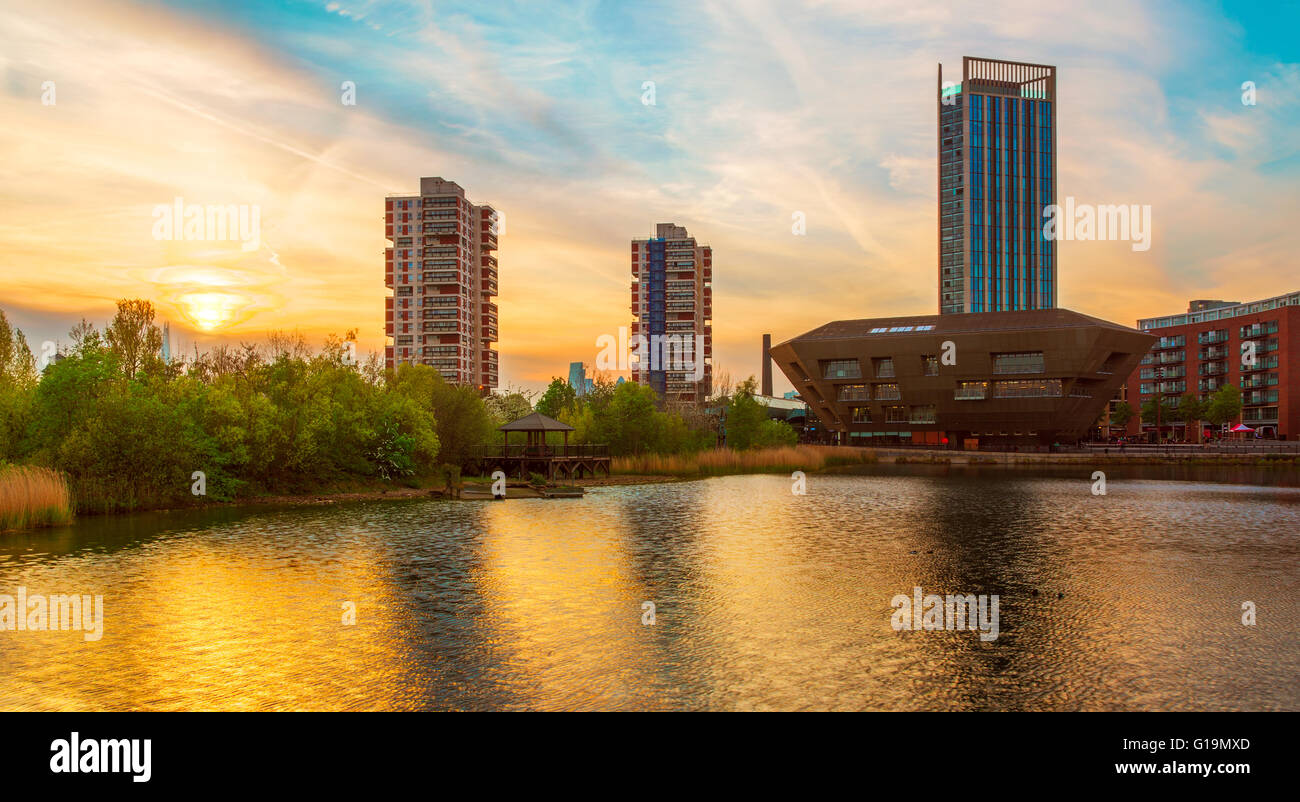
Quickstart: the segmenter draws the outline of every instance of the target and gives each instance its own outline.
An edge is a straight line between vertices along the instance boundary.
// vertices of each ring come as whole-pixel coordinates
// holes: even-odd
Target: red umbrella
[[[1232,432],[1252,432],[1255,430],[1242,424],[1238,424],[1238,425],[1229,430]]]

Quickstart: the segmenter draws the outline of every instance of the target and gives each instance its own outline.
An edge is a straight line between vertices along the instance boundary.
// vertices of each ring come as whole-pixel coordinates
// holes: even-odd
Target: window
[[[937,376],[939,371],[939,358],[935,355],[921,355],[923,375],[928,376]]]
[[[872,421],[869,407],[861,406],[852,407],[852,417],[851,419],[853,423],[871,423]]]
[[[1021,353],[1013,353],[993,354],[993,373],[1000,374],[1041,373],[1045,371],[1043,352],[1023,352]]]
[[[839,360],[824,360],[820,362],[824,379],[860,378],[861,376],[858,360],[854,359],[843,359]]]
[[[987,396],[988,381],[960,381],[954,392],[954,400],[984,400]]]
[[[935,423],[935,405],[915,405],[910,407],[910,411],[909,422],[915,424],[928,424]]]
[[[1240,327],[1240,338],[1245,339],[1263,336],[1270,334],[1277,333],[1278,329],[1278,325],[1277,321],[1269,321],[1269,322],[1253,324],[1254,325]]]
[[[907,408],[903,406],[885,406],[885,423],[904,423],[908,422]]]
[[[1062,393],[1062,383],[1060,379],[1040,379],[1038,380],[1021,380],[999,381],[994,383],[994,398],[1035,397],[1060,397]]]
[[[875,384],[873,395],[876,400],[897,400],[901,399],[901,395],[898,384],[892,383],[882,383],[880,384]]]
[[[867,385],[863,384],[851,384],[847,385],[840,385],[838,388],[837,400],[842,401],[863,401],[870,400],[870,393]]]
[[[872,360],[875,378],[894,378],[895,374],[893,361],[891,357],[886,357],[882,358],[873,358]]]

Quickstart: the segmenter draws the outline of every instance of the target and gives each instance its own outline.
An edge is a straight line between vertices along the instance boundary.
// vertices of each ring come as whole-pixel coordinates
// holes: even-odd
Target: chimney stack
[[[761,393],[765,396],[773,396],[773,391],[772,367],[770,355],[771,341],[771,334],[764,334],[762,338],[761,387]]]

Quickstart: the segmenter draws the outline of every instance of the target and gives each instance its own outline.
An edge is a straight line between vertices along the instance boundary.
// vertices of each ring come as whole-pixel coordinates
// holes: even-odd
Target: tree
[[[1240,389],[1231,384],[1223,384],[1209,397],[1204,414],[1204,419],[1217,426],[1236,420],[1240,415],[1242,408],[1242,394]]]
[[[4,313],[0,309],[0,381],[22,388],[30,387],[35,384],[38,378],[34,357],[22,331],[11,327]]]
[[[1134,414],[1132,406],[1124,401],[1122,401],[1117,404],[1110,417],[1111,424],[1115,426],[1124,427],[1130,422]]]
[[[89,350],[95,350],[103,347],[103,339],[92,324],[83,318],[69,333],[72,343],[71,352],[79,354]]]
[[[756,399],[756,378],[751,376],[735,388],[726,409],[724,423],[727,446],[739,450],[789,445],[797,443],[797,432],[785,421],[774,420],[769,417],[767,407]]]
[[[544,415],[557,419],[563,411],[574,406],[577,401],[576,390],[561,378],[553,378],[546,390],[539,399],[535,407],[536,411]]]
[[[141,299],[123,300],[117,302],[117,313],[106,331],[106,340],[111,351],[117,356],[119,364],[127,379],[135,378],[137,374],[159,358],[159,353],[162,347],[162,330],[154,324],[155,312],[151,302]]]
[[[1140,413],[1142,422],[1148,424],[1155,425],[1157,421],[1155,398],[1143,402],[1141,406]],[[1162,399],[1159,420],[1160,425],[1163,426],[1174,420],[1174,415],[1176,415],[1176,407],[1171,404],[1167,401]]]
[[[463,465],[469,463],[476,455],[479,446],[490,443],[496,435],[494,423],[488,412],[484,401],[473,387],[448,383],[436,369],[426,365],[401,364],[390,376],[389,385],[393,392],[411,399],[420,406],[430,411],[435,421],[438,443],[437,461],[442,464]]]
[[[534,411],[529,395],[522,391],[516,389],[512,389],[503,394],[492,394],[482,399],[490,416],[500,425],[522,418]]]
[[[38,377],[33,356],[21,330],[11,328],[4,313],[0,309],[0,462],[17,457],[20,449],[20,442],[28,426],[32,402]]]
[[[1185,423],[1188,435],[1192,435],[1191,428],[1195,426],[1195,442],[1201,442],[1201,429],[1200,422],[1204,419],[1207,403],[1200,400],[1195,394],[1188,392],[1180,400],[1176,412],[1179,420]]]
[[[595,412],[595,434],[598,442],[608,443],[613,455],[631,455],[661,450],[660,437],[662,430],[663,416],[656,409],[658,398],[652,387],[629,382],[616,386],[606,407]]]

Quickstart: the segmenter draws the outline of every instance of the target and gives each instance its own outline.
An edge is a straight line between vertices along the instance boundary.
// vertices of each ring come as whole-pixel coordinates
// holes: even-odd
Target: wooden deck
[[[609,477],[611,459],[606,445],[510,445],[483,446],[476,456],[477,472],[487,475],[499,470],[509,476],[525,479],[532,473],[541,474],[549,480],[562,479],[577,479],[586,476],[594,477],[603,474]]]

